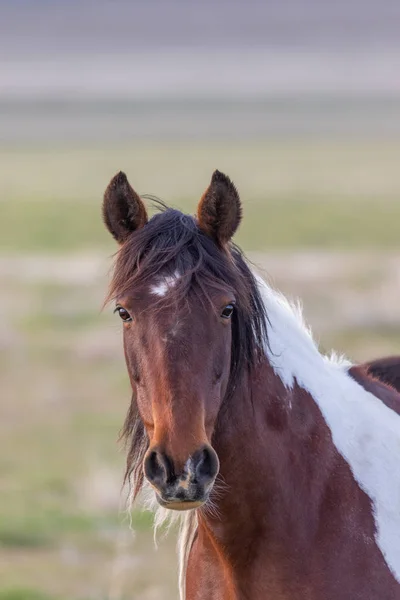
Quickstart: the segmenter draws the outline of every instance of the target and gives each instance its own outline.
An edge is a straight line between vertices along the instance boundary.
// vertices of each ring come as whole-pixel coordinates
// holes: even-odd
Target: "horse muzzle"
[[[197,508],[206,502],[219,470],[219,459],[211,446],[205,445],[189,457],[180,473],[176,472],[173,460],[164,452],[157,448],[150,448],[145,458],[144,465],[144,474],[156,492],[157,500],[161,506],[169,509],[182,511]]]

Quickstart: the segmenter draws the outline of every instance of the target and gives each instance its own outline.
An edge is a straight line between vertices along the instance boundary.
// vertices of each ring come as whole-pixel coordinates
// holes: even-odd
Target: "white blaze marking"
[[[400,416],[372,394],[356,383],[347,372],[350,363],[334,358],[330,359],[321,355],[310,333],[304,325],[300,311],[295,309],[281,296],[270,288],[257,276],[270,324],[268,328],[268,344],[265,350],[271,365],[286,387],[291,388],[296,380],[299,385],[310,393],[317,404],[331,432],[333,441],[338,451],[348,463],[359,486],[371,499],[376,528],[375,540],[394,576],[400,583]]]
[[[179,271],[175,271],[175,273],[171,276],[164,276],[160,277],[159,282],[150,288],[151,293],[160,297],[165,296],[170,289],[175,286],[180,277]]]

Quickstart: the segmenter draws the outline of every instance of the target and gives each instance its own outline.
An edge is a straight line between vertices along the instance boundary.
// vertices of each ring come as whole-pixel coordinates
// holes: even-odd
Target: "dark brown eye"
[[[128,311],[121,306],[117,306],[114,311],[114,313],[118,313],[120,317],[124,322],[128,322],[132,321],[132,317],[130,315]]]
[[[223,310],[222,309],[221,317],[225,319],[230,319],[233,313],[234,309],[234,305],[232,304],[227,304],[229,305],[225,306]]]

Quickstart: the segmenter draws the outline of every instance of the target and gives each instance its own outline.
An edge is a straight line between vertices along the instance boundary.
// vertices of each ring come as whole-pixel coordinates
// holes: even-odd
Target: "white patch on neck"
[[[268,343],[265,348],[269,362],[286,387],[291,388],[295,382],[310,393],[317,404],[331,432],[333,441],[338,451],[347,462],[359,486],[371,499],[376,528],[375,540],[396,580],[400,583],[400,416],[372,394],[363,389],[347,372],[350,363],[334,356],[330,358],[322,356],[303,321],[301,312],[279,294],[271,289],[262,279],[256,276],[265,305],[268,318]]]
[[[150,288],[151,293],[157,296],[162,297],[166,295],[170,289],[174,287],[178,281],[180,277],[179,271],[175,271],[175,273],[171,276],[164,276],[160,277],[159,282]]]

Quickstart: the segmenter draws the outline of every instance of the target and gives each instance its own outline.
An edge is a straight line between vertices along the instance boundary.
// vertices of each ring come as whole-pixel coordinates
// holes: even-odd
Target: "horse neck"
[[[299,537],[304,535],[304,514],[311,515],[311,505],[315,500],[309,493],[310,480],[319,479],[332,445],[321,416],[311,396],[295,384],[292,388],[286,388],[267,360],[252,373],[246,376],[218,422],[213,442],[220,460],[220,480],[216,485],[216,492],[212,499],[214,509],[210,514],[206,511],[200,521],[220,539],[226,549],[232,541],[232,553],[240,540],[254,538],[254,534],[265,536],[265,529],[272,544],[274,537],[281,545],[286,538],[289,545],[293,543],[293,527],[297,528]]]
[[[284,539],[280,525],[282,513],[298,516],[299,511],[308,511],[308,504],[314,501],[305,485],[313,477],[320,477],[321,463],[315,456],[324,449],[328,457],[332,443],[331,438],[318,408],[311,395],[297,383],[314,368],[316,372],[323,367],[324,361],[300,317],[284,299],[273,291],[260,280],[259,285],[269,320],[268,337],[265,346],[265,357],[260,365],[244,373],[234,395],[226,404],[220,416],[213,440],[213,444],[220,459],[222,483],[214,498],[215,509],[234,537],[235,526],[243,533],[243,524],[265,524],[271,534],[274,528],[278,527],[277,536]]]
[[[260,282],[269,322],[269,337],[263,362],[244,375],[234,395],[227,403],[219,419],[212,443],[220,459],[220,477],[222,481],[213,498],[214,509],[210,514],[206,512],[199,517],[205,528],[221,539],[222,546],[236,552],[246,535],[248,540],[258,536],[270,540],[272,547],[292,546],[294,537],[301,541],[310,530],[310,520],[317,519],[318,495],[323,488],[323,483],[329,462],[337,458],[329,430],[313,397],[302,384],[303,375],[311,378],[313,372],[323,371],[326,363],[299,317],[285,301]]]

